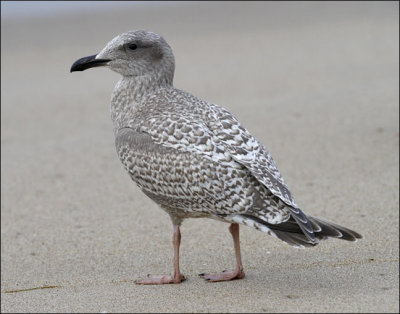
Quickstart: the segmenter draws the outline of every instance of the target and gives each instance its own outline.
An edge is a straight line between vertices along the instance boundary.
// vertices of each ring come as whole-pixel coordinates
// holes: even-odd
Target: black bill
[[[70,72],[79,71],[83,71],[89,68],[101,66],[105,66],[111,60],[105,59],[95,59],[97,55],[94,55],[90,56],[84,57],[75,61],[71,67]]]

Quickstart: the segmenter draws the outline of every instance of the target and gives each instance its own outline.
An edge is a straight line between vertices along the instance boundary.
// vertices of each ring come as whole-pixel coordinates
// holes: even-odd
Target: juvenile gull
[[[211,218],[230,223],[229,231],[232,235],[236,258],[236,270],[199,275],[209,281],[225,281],[244,277],[239,241],[239,223],[267,233],[296,247],[314,247],[319,241],[330,237],[353,241],[362,237],[356,232],[322,219],[307,215],[298,207],[267,149],[249,133],[231,113],[221,107],[202,100],[173,86],[175,62],[172,50],[163,37],[145,30],[134,30],[120,35],[111,40],[99,54],[79,59],[71,66],[71,72],[99,66],[106,66],[123,76],[113,90],[111,102],[111,114],[116,141],[116,150],[121,161],[133,180],[142,191],[170,215],[173,225],[174,271],[172,275],[150,276],[135,283],[146,284],[180,283],[184,278],[179,269],[180,225],[185,218]]]

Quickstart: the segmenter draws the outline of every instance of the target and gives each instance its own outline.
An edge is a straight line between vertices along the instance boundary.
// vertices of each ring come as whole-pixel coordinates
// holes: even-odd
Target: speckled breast
[[[224,166],[195,154],[186,152],[180,152],[172,148],[162,146],[158,144],[154,144],[149,135],[133,131],[132,129],[126,128],[119,131],[116,140],[116,146],[118,154],[125,168],[129,173],[131,177],[145,193],[165,209],[178,210],[190,217],[194,216],[221,215],[242,211],[252,205],[252,197],[255,191],[249,180],[249,175],[246,171]]]

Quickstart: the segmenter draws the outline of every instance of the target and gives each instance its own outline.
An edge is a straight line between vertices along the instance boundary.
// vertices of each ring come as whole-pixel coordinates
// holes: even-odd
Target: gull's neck
[[[142,76],[123,76],[118,82],[113,90],[111,102],[111,116],[114,128],[114,132],[118,131],[120,128],[129,126],[129,121],[132,120],[135,114],[135,110],[139,105],[144,104],[149,97],[157,93],[160,89],[167,88],[173,88],[172,82],[174,77],[163,75],[144,75]]]

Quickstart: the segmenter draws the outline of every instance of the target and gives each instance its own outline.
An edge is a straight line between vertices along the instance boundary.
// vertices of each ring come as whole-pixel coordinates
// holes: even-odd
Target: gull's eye
[[[128,47],[130,50],[134,50],[137,49],[137,45],[133,43],[132,43],[128,45]]]

